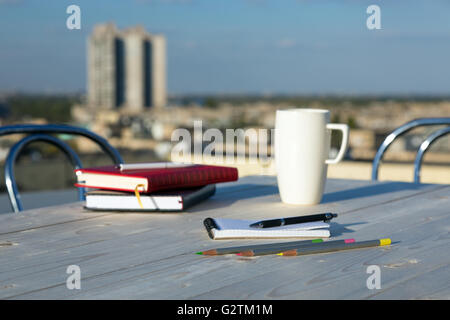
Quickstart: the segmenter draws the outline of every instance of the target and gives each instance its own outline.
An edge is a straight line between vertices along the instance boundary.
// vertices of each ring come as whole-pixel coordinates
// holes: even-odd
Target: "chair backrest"
[[[43,141],[52,144],[64,152],[75,168],[81,168],[82,166],[79,158],[72,148],[61,140],[48,134],[66,134],[83,136],[95,142],[105,152],[111,157],[115,165],[124,163],[118,151],[109,144],[106,139],[86,129],[67,125],[43,125],[23,124],[21,125],[13,125],[0,127],[0,136],[15,134],[29,134],[27,136],[16,143],[10,150],[6,159],[5,166],[5,184],[7,188],[11,206],[14,212],[18,212],[23,210],[23,208],[14,175],[14,164],[17,158],[23,150],[25,146],[35,141]],[[82,187],[79,191],[79,199],[84,200],[84,190]]]
[[[390,134],[385,139],[379,148],[374,158],[372,168],[372,180],[378,180],[378,169],[382,158],[385,152],[396,138],[417,127],[423,126],[444,125],[450,125],[450,117],[445,117],[441,118],[422,118],[413,120],[396,129]],[[420,183],[420,172],[422,159],[424,154],[431,144],[441,137],[449,133],[450,131],[449,127],[447,127],[434,132],[426,138],[419,148],[415,161],[414,174],[414,183]]]

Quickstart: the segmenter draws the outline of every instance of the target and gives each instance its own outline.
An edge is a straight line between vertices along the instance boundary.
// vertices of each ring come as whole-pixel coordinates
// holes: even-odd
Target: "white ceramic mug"
[[[278,186],[282,201],[291,204],[311,205],[320,203],[322,198],[327,174],[327,165],[338,163],[344,156],[348,145],[349,127],[344,124],[330,124],[330,111],[321,109],[298,109],[277,110],[276,114],[275,133],[275,157]],[[342,143],[336,158],[328,159],[331,140],[331,130],[342,130]]]

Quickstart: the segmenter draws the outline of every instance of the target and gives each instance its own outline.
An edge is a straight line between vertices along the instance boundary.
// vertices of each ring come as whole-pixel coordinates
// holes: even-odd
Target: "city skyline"
[[[86,92],[87,83],[86,64],[87,39],[95,24],[111,21],[122,29],[141,23],[149,32],[165,34],[167,38],[168,70],[168,94],[244,94],[248,93],[271,94],[450,94],[448,55],[450,51],[450,3],[443,1],[315,1],[274,1],[254,0],[206,2],[201,0],[181,1],[118,1],[111,3],[101,0],[95,2],[77,1],[82,13],[82,30],[68,30],[64,24],[68,16],[65,11],[72,1],[50,1],[43,3],[32,0],[0,1],[0,38],[2,42],[0,53],[0,92],[11,90],[42,93],[59,93]],[[366,8],[374,2],[381,7],[382,30],[368,30],[366,26]]]

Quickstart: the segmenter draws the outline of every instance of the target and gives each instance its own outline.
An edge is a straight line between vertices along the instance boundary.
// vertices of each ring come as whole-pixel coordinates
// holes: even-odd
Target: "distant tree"
[[[8,105],[5,103],[0,103],[0,118],[4,118],[2,119],[8,118],[10,114],[10,110]]]
[[[211,97],[208,97],[205,101],[204,105],[209,108],[217,108],[218,106],[218,101],[215,99]]]
[[[332,116],[332,118],[331,122],[334,123],[340,123],[340,118],[339,114],[336,114]]]
[[[350,116],[347,120],[347,125],[352,129],[356,129],[358,126],[356,121],[354,117]]]
[[[79,98],[64,96],[50,96],[28,95],[16,95],[7,99],[7,104],[9,105],[10,113],[8,118],[14,121],[19,121],[28,118],[43,118],[50,122],[67,122],[71,121],[71,108],[73,104],[81,102]]]

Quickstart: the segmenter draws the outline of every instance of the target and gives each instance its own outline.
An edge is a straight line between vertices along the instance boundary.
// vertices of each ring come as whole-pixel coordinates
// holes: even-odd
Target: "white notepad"
[[[330,237],[329,224],[324,222],[312,222],[288,225],[278,227],[266,228],[258,228],[250,227],[249,225],[258,221],[254,220],[218,219],[206,218],[204,223],[209,235],[213,239],[225,239],[248,238],[320,238],[326,238]]]

